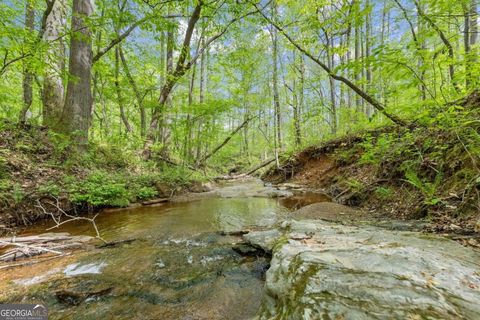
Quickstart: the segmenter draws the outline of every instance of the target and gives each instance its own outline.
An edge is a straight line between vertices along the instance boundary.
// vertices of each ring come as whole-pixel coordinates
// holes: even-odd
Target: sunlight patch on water
[[[87,274],[100,274],[102,270],[107,264],[103,262],[99,263],[93,263],[89,264],[81,265],[78,263],[71,264],[66,267],[64,271],[65,276],[73,276]]]

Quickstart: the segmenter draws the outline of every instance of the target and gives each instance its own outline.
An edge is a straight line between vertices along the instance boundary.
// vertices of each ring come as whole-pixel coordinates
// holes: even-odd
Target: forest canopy
[[[146,160],[156,154],[165,160],[197,167],[212,161],[219,164],[242,160],[261,159],[266,160],[282,152],[294,150],[335,136],[394,123],[401,126],[437,126],[456,127],[461,108],[457,102],[478,88],[480,68],[478,58],[478,10],[476,0],[340,0],[271,1],[239,0],[96,0],[8,0],[0,3],[0,117],[23,124],[45,125],[50,132],[68,137],[79,151],[94,143],[106,143],[140,151]]]

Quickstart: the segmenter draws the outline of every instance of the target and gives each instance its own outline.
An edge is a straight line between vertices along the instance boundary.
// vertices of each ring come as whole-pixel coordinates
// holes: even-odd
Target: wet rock
[[[212,191],[214,188],[214,187],[213,183],[209,182],[202,182],[198,181],[193,183],[192,184],[189,188],[190,191],[196,193],[200,193]]]
[[[463,318],[480,319],[480,277],[478,270],[479,253],[450,240],[411,232],[390,231],[373,227],[354,227],[316,220],[294,220],[286,223],[282,234],[278,230],[255,234],[254,241],[274,248],[270,269],[266,272],[266,293],[258,319],[350,319]],[[277,242],[271,245],[273,234],[277,234]],[[300,239],[301,233],[310,237]]]
[[[99,274],[101,273],[103,268],[107,266],[108,265],[104,262],[98,262],[94,263],[90,263],[86,264],[76,263],[68,265],[63,271],[65,275],[69,277],[74,276],[90,274]]]
[[[263,249],[266,252],[272,252],[273,247],[281,235],[280,231],[276,229],[264,231],[254,231],[247,234],[243,236],[243,239],[249,244],[255,247]]]
[[[158,193],[158,196],[162,198],[168,198],[172,196],[172,189],[169,185],[165,183],[157,182],[155,185],[155,187]]]
[[[99,299],[100,298],[111,293],[114,287],[106,283],[102,283],[101,281],[92,280],[87,278],[82,278],[80,282],[74,283],[67,279],[60,279],[58,285],[65,287],[56,291],[55,292],[55,296],[58,302],[71,306],[77,306],[81,303]]]
[[[72,306],[76,306],[86,301],[95,300],[103,296],[110,294],[114,287],[107,287],[105,288],[99,289],[92,291],[80,291],[65,289],[67,290],[60,290],[55,292],[55,296],[59,302],[68,305]]]
[[[124,244],[130,244],[138,239],[132,238],[129,239],[125,239],[113,241],[108,242],[98,245],[97,244],[97,248],[112,248],[117,247]]]
[[[294,190],[303,190],[304,188],[304,187],[298,184],[290,183],[283,183],[278,185],[277,184],[277,188],[279,188],[281,190],[285,190],[289,189]]]

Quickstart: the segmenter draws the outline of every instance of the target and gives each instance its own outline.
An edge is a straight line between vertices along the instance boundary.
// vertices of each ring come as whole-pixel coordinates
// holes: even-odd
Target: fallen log
[[[70,236],[66,233],[49,233],[33,236],[5,238],[0,239],[0,248],[3,248],[3,252],[0,256],[0,262],[8,262],[17,260],[21,258],[25,258],[43,254],[45,253],[49,253],[57,255],[64,255],[66,250],[80,248],[82,244],[92,239],[92,237],[86,236]]]
[[[168,202],[171,200],[167,198],[159,198],[161,199],[156,199],[148,201],[141,202],[142,205],[144,206],[153,205],[155,204]]]
[[[54,242],[71,240],[73,238],[65,233],[53,234],[44,234],[32,236],[17,237],[5,238],[0,238],[0,248],[5,247],[14,243],[37,243]]]
[[[11,246],[17,246],[23,248],[31,249],[48,252],[58,254],[62,254],[62,252],[54,250],[49,249],[44,247],[39,246],[29,245],[22,243],[10,242],[6,242],[0,241],[0,244],[5,244]]]
[[[255,167],[251,170],[244,175],[250,175],[262,168],[270,164],[276,160],[275,158],[271,158],[273,159],[269,159]]]

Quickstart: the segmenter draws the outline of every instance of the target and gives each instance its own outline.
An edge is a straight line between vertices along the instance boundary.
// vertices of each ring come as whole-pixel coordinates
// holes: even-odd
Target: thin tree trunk
[[[92,53],[92,47],[91,32],[86,21],[93,12],[93,3],[89,0],[73,0],[72,34],[70,42],[70,49],[69,70],[70,76],[68,84],[65,105],[62,115],[61,130],[73,138],[76,146],[81,149],[86,147],[88,143],[88,132],[90,124],[90,120],[92,104],[91,81]]]
[[[372,80],[372,70],[370,66],[369,58],[371,53],[371,32],[372,34],[371,25],[371,15],[369,10],[368,12],[365,22],[365,48],[366,66],[365,64],[366,72],[366,85],[365,92],[371,92]],[[371,118],[372,113],[371,110],[371,106],[367,104],[366,109],[366,114],[368,118]],[[368,0],[366,2],[366,8],[368,11],[370,6],[370,1]]]
[[[472,47],[476,42],[478,30],[477,21],[478,18],[477,13],[477,9],[476,0],[471,0],[471,2],[464,6],[464,39],[465,61],[465,69],[466,73],[465,80],[467,89],[470,90],[475,86],[471,84],[474,82],[474,78],[472,74],[472,69],[474,64],[476,60],[476,54],[472,52]]]
[[[305,103],[305,63],[303,55],[300,55],[299,60],[300,58],[300,89],[299,98],[298,119],[298,129],[297,136],[298,134],[299,144],[303,143],[302,142],[302,116],[304,111]]]
[[[182,47],[175,70],[167,74],[165,83],[162,87],[158,105],[154,112],[149,128],[146,141],[144,145],[143,156],[144,159],[148,159],[151,153],[150,149],[154,142],[155,135],[159,122],[159,121],[164,114],[170,94],[174,86],[180,77],[182,77],[191,66],[191,64],[185,65],[185,62],[190,50],[190,44],[195,26],[199,19],[203,3],[200,1],[195,8],[189,20]]]
[[[438,26],[423,10],[421,6],[417,0],[414,0],[415,5],[419,16],[426,21],[429,26],[436,32],[444,44],[447,49],[448,55],[450,60],[449,63],[449,71],[450,79],[456,91],[460,91],[455,77],[455,63],[454,59],[455,59],[453,46],[443,31]]]
[[[357,26],[355,28],[355,37],[354,41],[355,41],[354,55],[354,59],[357,64],[361,58],[360,37],[361,37],[360,28],[361,27]],[[360,111],[362,99],[358,94],[356,97],[355,105],[357,113],[358,112]],[[360,82],[360,73],[357,71],[355,71],[355,82],[358,83]]]
[[[268,17],[260,10],[259,10],[260,14],[264,17],[264,19],[275,27],[279,32],[283,34],[286,39],[295,47],[312,61],[322,68],[328,75],[336,80],[341,82],[345,84],[374,107],[377,110],[393,122],[400,125],[407,125],[407,122],[406,122],[395,115],[390,113],[386,110],[384,105],[377,100],[375,98],[364,91],[354,83],[348,79],[336,73],[332,70],[324,63],[313,54],[309,52],[299,44],[281,27]],[[256,6],[258,10],[258,6]]]
[[[23,105],[22,109],[20,113],[19,120],[21,124],[25,124],[28,111],[33,101],[33,82],[34,76],[30,70],[28,63],[24,66],[23,77]],[[32,33],[34,27],[35,13],[33,5],[34,5],[33,0],[27,0],[25,10],[25,29]]]
[[[126,76],[134,92],[135,96],[140,112],[140,116],[141,136],[145,136],[146,128],[146,112],[145,108],[143,104],[143,98],[141,93],[132,75],[121,46],[118,47],[121,63],[122,61],[122,66]]]
[[[97,70],[95,70],[93,76],[92,80],[93,84],[92,99],[92,115],[96,115],[99,120],[99,125],[100,135],[102,136],[104,120],[103,118],[99,116],[97,110],[96,111],[97,96],[98,96],[100,92],[99,93],[98,81],[100,76],[100,72]],[[102,42],[103,31],[101,28],[97,32],[95,39],[95,44],[97,54],[99,50]],[[105,16],[105,7],[102,7],[102,10],[100,15],[100,19],[102,22]],[[93,130],[92,133],[93,135]]]
[[[336,91],[335,80],[331,77],[329,77],[330,95],[331,108],[330,109],[331,133],[335,135],[337,132],[337,114],[336,95]],[[329,69],[333,70],[334,66],[334,55],[332,52],[333,45],[333,41],[328,34],[326,30],[323,30],[326,38],[326,53],[327,65]]]
[[[208,56],[208,51],[201,54],[200,61],[200,68],[199,99],[199,103],[202,104],[204,103],[206,87],[205,75],[206,69],[206,59]],[[203,141],[200,138],[202,130],[203,122],[204,120],[200,118],[197,125],[198,129],[196,135],[196,147],[195,156],[197,160],[201,157]],[[204,35],[204,30],[202,30],[201,41],[201,47],[203,47],[205,42]]]
[[[216,153],[228,143],[236,133],[237,133],[254,118],[252,117],[246,119],[238,126],[226,137],[222,143],[221,143],[210,152],[197,162],[198,166],[202,165],[212,156]]]
[[[281,127],[281,120],[280,103],[278,85],[278,36],[276,28],[272,26],[271,31],[272,45],[272,49],[273,71],[272,76],[274,111],[276,133],[276,137],[277,145],[280,150],[283,148],[282,142]],[[275,15],[277,13],[277,9],[275,5],[272,5],[272,11]]]
[[[124,99],[123,101],[122,93],[120,85],[120,52],[119,54],[120,49],[120,45],[118,45],[115,49],[115,82],[114,80],[117,95],[117,99],[120,111],[120,115],[123,123],[125,125],[126,131],[127,134],[131,132],[132,132],[132,128],[128,120],[128,118],[125,112]]]
[[[299,81],[298,89],[295,81],[294,90],[297,98],[294,104],[294,119],[295,139],[295,143],[298,148],[302,144],[301,124],[301,118],[302,110],[304,102],[304,78],[305,68],[303,58],[303,56],[300,56],[298,69],[299,77],[298,75]],[[294,58],[296,61],[296,56],[294,52]]]

